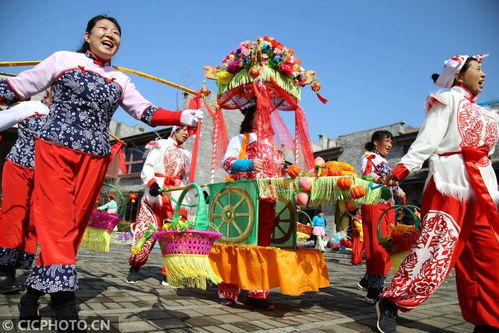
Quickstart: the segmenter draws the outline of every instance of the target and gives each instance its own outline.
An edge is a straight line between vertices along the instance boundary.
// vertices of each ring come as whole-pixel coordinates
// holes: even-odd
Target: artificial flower
[[[232,74],[225,70],[220,71],[216,72],[217,81],[222,84],[228,84],[232,78],[233,76]]]
[[[234,60],[229,63],[227,67],[227,71],[232,74],[237,73],[242,65],[241,61],[239,60]]]
[[[288,62],[284,62],[280,65],[279,70],[279,71],[288,76],[292,76],[293,74],[293,64]]]
[[[226,84],[230,81],[235,74],[242,70],[248,70],[255,65],[264,65],[291,78],[293,83],[302,87],[306,80],[305,70],[301,66],[301,60],[294,57],[295,52],[292,48],[287,48],[272,37],[268,36],[259,37],[254,41],[244,41],[240,43],[236,49],[230,51],[227,56],[223,59],[221,66],[217,66],[215,72],[218,82]]]

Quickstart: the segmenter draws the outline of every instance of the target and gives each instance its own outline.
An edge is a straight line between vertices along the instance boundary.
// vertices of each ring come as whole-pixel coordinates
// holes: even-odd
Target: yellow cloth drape
[[[265,247],[252,245],[234,244],[222,244],[214,243],[209,257],[210,263],[215,273],[221,277],[224,282],[239,285],[243,290],[280,288],[280,293],[296,296],[308,291],[317,291],[321,288],[330,286],[326,262],[320,250],[300,248],[293,250],[281,249],[274,247]]]

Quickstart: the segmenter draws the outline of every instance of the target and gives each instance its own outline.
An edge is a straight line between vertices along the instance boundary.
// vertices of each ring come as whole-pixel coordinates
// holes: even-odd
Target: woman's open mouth
[[[112,42],[108,41],[103,41],[101,44],[110,49],[111,49],[115,46],[114,45]]]

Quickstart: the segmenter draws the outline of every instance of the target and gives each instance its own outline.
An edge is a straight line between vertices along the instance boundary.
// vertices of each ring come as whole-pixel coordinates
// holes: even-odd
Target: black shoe
[[[366,279],[364,278],[363,278],[358,282],[357,287],[358,289],[364,291],[368,291],[368,283]]]
[[[43,293],[28,287],[28,291],[22,296],[18,305],[19,313],[19,325],[25,329],[29,327],[34,328],[40,328],[40,323],[41,317],[39,311],[39,298]]]
[[[24,290],[24,288],[20,285],[16,284],[15,273],[15,268],[10,266],[2,266],[0,269],[0,294],[7,294],[16,292]]]
[[[60,333],[73,332],[83,333],[87,331],[78,329],[78,323],[79,319],[78,312],[76,306],[76,300],[74,292],[66,291],[58,292],[51,294],[51,307],[55,314],[56,318],[57,331]]]
[[[382,289],[376,289],[370,288],[372,289],[368,289],[367,295],[365,297],[366,302],[370,304],[374,304],[380,301],[381,300],[380,295],[382,291]]]
[[[129,272],[126,281],[128,283],[137,283],[138,278],[139,276],[138,274],[139,270],[140,269],[133,266],[131,266],[129,270]]]
[[[248,297],[246,304],[247,305],[258,308],[258,309],[266,311],[270,311],[274,309],[275,307],[274,305],[269,302],[265,299],[259,299],[251,297]]]
[[[398,310],[396,306],[393,303],[386,299],[382,299],[376,304],[377,320],[377,326],[378,332],[385,333],[397,333],[397,325],[396,321],[398,316],[397,314]]]
[[[473,333],[499,333],[499,328],[497,328],[490,326],[485,325],[481,325],[479,326],[475,326]]]

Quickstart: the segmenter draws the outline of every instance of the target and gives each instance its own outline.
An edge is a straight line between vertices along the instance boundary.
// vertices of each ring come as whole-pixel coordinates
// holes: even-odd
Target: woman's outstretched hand
[[[197,110],[192,110],[188,109],[183,111],[182,112],[180,120],[180,121],[183,125],[187,126],[192,127],[197,125],[199,119],[203,119],[204,115],[203,111],[199,109]]]
[[[252,163],[252,167],[253,171],[258,171],[256,172],[263,170],[263,160],[258,158],[254,158]]]
[[[386,177],[384,181],[384,184],[389,187],[393,186],[397,186],[399,185],[399,181],[397,177],[392,173],[391,173],[387,176]]]

